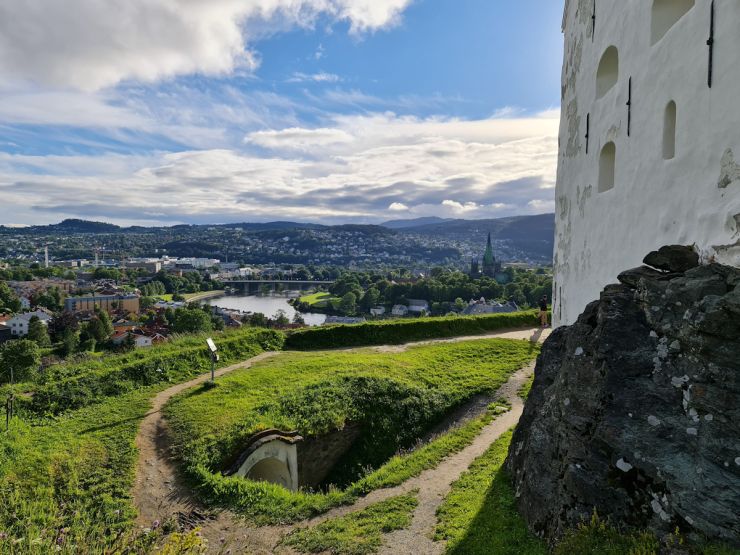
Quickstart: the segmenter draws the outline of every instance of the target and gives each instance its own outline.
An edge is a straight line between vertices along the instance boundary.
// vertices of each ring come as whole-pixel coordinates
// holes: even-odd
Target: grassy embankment
[[[341,300],[340,298],[326,292],[319,292],[302,296],[298,300],[299,302],[308,304],[312,309],[320,309],[327,308],[331,304],[333,309],[337,309]]]
[[[452,316],[378,321],[352,325],[323,326],[316,328],[308,328],[291,333],[286,340],[286,349],[296,350],[329,349],[333,348],[374,345],[393,345],[439,338],[480,335],[510,329],[535,327],[539,324],[534,311],[523,311],[514,313],[477,316]]]
[[[360,511],[341,517],[329,520],[314,527],[296,530],[285,539],[284,543],[303,553],[329,553],[339,555],[365,555],[375,553],[382,544],[382,535],[397,530],[401,530],[410,527],[413,512],[418,504],[415,493],[391,498],[385,501],[374,504]]]
[[[155,536],[137,537],[132,531],[134,512],[130,497],[136,459],[134,440],[141,420],[149,409],[151,398],[157,391],[205,371],[208,365],[200,337],[190,337],[175,341],[165,346],[78,364],[61,365],[45,375],[42,383],[17,384],[14,390],[23,396],[19,406],[22,419],[13,419],[9,432],[0,432],[0,553],[90,553],[117,552],[127,547],[134,552],[145,552]],[[279,348],[283,339],[279,333],[266,330],[241,330],[219,336],[219,342],[224,348],[223,365],[248,358],[268,348]]]
[[[221,380],[216,389],[187,392],[172,400],[165,410],[173,432],[176,450],[191,480],[207,502],[226,506],[260,523],[293,522],[318,514],[375,489],[395,485],[437,464],[442,458],[467,446],[485,423],[480,420],[472,421],[458,430],[406,455],[392,457],[398,450],[413,446],[417,438],[451,409],[477,394],[493,392],[505,382],[510,374],[528,363],[537,354],[537,348],[526,341],[478,340],[467,342],[414,347],[400,353],[382,353],[369,349],[358,352],[291,353],[258,364],[246,371],[237,371]],[[346,487],[331,489],[324,493],[292,492],[270,484],[223,476],[220,472],[238,456],[241,447],[253,433],[270,428],[298,430],[305,436],[317,436],[341,428],[349,421],[361,423],[367,432],[342,463],[344,474],[336,477]],[[378,470],[368,474],[361,471],[369,466]]]

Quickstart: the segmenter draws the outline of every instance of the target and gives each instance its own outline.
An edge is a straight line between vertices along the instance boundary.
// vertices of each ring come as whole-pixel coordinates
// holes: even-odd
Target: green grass
[[[510,374],[530,361],[536,355],[527,341],[478,340],[466,342],[415,347],[401,353],[380,353],[370,349],[354,352],[288,353],[222,379],[217,389],[187,392],[172,400],[165,409],[175,440],[175,448],[188,474],[207,502],[227,506],[260,523],[292,522],[318,514],[374,489],[395,485],[435,465],[449,453],[458,451],[471,442],[483,424],[475,421],[405,456],[392,457],[398,450],[413,446],[419,436],[449,410],[478,393],[492,393],[505,382]],[[361,477],[357,476],[343,489],[332,489],[325,493],[291,492],[277,486],[221,475],[220,471],[238,456],[240,448],[254,432],[269,428],[297,429],[305,436],[316,436],[341,428],[349,421],[358,422],[371,431],[352,451],[357,455],[356,466],[371,466],[377,470]]]
[[[211,365],[210,356],[205,345],[206,335],[190,335],[172,339],[167,343],[143,350],[103,357],[88,357],[85,361],[60,364],[45,370],[37,383],[26,383],[15,386],[16,392],[31,393],[19,409],[34,417],[60,414],[98,402],[103,398],[120,396],[141,387],[161,383],[178,383],[210,370]],[[278,350],[282,348],[284,337],[279,331],[254,328],[244,328],[220,333],[207,334],[213,337],[219,348],[220,366],[231,364],[251,357],[265,350]],[[10,386],[2,386],[0,390],[0,398],[8,391]]]
[[[414,509],[418,504],[415,493],[396,497],[371,505],[360,511],[326,521],[312,528],[300,529],[287,536],[284,543],[303,553],[330,553],[334,555],[364,555],[376,553],[382,544],[382,535],[393,531],[405,529],[410,526]]]
[[[447,540],[447,553],[457,555],[545,555],[547,550],[544,544],[530,533],[515,506],[515,499],[509,479],[502,467],[506,457],[512,433],[508,432],[492,445],[484,454],[473,462],[468,470],[454,483],[450,492],[438,510],[438,524],[435,540]]]
[[[141,420],[149,410],[151,396],[170,385],[169,380],[182,381],[199,371],[199,355],[190,352],[202,338],[188,338],[160,348],[105,359],[80,365],[63,365],[46,374],[42,385],[31,382],[18,385],[32,400],[21,406],[22,419],[14,418],[8,432],[0,431],[0,553],[47,554],[59,550],[63,553],[144,552],[158,539],[156,534],[140,536],[133,531],[134,510],[130,496],[137,456],[134,441]],[[77,376],[86,376],[85,370],[102,382],[125,371],[161,363],[164,358],[168,361],[170,371],[154,383],[131,379],[125,390],[114,396],[88,395],[84,408],[75,407],[53,415],[49,412],[28,410],[46,392],[56,388],[56,395],[63,395],[66,386]],[[253,330],[228,336],[231,341],[222,341],[227,358],[245,353],[256,354],[263,351],[262,340],[280,338]]]
[[[135,540],[130,532],[135,514],[130,498],[136,458],[136,452],[133,443],[139,423],[149,408],[149,399],[153,392],[151,388],[122,396],[40,425],[14,420],[9,432],[0,434],[0,531],[8,536],[0,541],[0,553],[54,553],[58,545],[62,553],[95,553],[131,545]]]
[[[308,295],[302,296],[297,300],[302,303],[306,303],[315,308],[326,308],[330,302],[334,306],[340,302],[339,298],[325,292],[319,292]]]
[[[519,397],[523,399],[523,400],[527,400],[533,385],[535,377],[533,373],[519,389],[517,393],[518,393]]]

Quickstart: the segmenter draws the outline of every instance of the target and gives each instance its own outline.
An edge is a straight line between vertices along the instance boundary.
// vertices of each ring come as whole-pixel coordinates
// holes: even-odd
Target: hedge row
[[[211,370],[210,354],[205,346],[205,336],[192,336],[149,349],[74,365],[60,365],[44,378],[44,382],[35,388],[25,408],[36,415],[54,415],[89,405],[105,397],[117,396],[136,388],[166,382],[180,382]],[[250,358],[264,351],[280,350],[283,346],[285,335],[278,331],[258,328],[250,328],[215,337],[219,349],[220,367]]]
[[[289,350],[307,350],[393,344],[399,344],[430,339],[484,334],[490,332],[505,329],[530,327],[538,325],[537,313],[532,310],[512,313],[475,316],[456,316],[373,322],[353,325],[324,326],[299,330],[290,334],[286,339],[285,348]]]

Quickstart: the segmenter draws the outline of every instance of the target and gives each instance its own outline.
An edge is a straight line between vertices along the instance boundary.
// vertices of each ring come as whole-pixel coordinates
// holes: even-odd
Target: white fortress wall
[[[715,0],[713,87],[708,85],[711,0],[567,0],[564,17],[565,51],[563,75],[559,162],[556,195],[556,228],[554,306],[554,325],[572,324],[588,303],[598,298],[600,290],[625,269],[639,265],[648,252],[666,244],[696,244],[704,257],[740,267],[740,0]],[[628,136],[628,104],[631,78],[631,122]],[[596,5],[595,32],[592,17]],[[586,152],[587,118],[589,139]]]

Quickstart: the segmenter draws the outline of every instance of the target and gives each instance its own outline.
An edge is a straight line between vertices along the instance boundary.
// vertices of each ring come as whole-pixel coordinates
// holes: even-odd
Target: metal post
[[[215,384],[215,373],[216,357],[215,353],[211,353],[211,359],[212,363],[211,368],[211,383]]]

